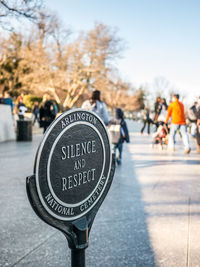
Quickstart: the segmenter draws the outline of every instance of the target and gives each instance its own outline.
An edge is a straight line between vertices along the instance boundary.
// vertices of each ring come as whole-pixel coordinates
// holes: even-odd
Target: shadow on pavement
[[[123,154],[123,162],[121,166],[117,166],[114,180],[109,193],[98,214],[93,227],[90,238],[91,246],[88,250],[88,266],[113,266],[117,267],[128,266],[156,266],[153,249],[152,248],[148,230],[147,215],[145,212],[145,204],[142,199],[141,187],[135,174],[132,155],[126,148]],[[95,263],[93,258],[90,256],[98,250],[98,257],[97,255],[98,262]]]

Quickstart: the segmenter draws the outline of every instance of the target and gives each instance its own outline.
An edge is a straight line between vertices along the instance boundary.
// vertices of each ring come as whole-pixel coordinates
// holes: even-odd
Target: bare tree
[[[110,63],[117,55],[120,51],[119,47],[120,39],[115,36],[116,33],[111,30],[108,26],[101,24],[96,24],[94,29],[85,34],[83,34],[74,42],[66,46],[61,55],[59,47],[61,46],[57,45],[58,53],[59,57],[57,57],[56,68],[55,75],[52,75],[51,84],[51,92],[56,96],[62,95],[65,91],[65,99],[62,101],[64,108],[71,108],[78,100],[85,91],[89,91],[93,89],[100,89],[104,93],[108,88],[109,83],[108,72],[111,67]]]
[[[42,5],[42,1],[40,0],[8,0],[0,0],[0,16],[1,18],[8,17],[18,17],[20,16],[25,17],[29,19],[36,19],[38,16],[38,11],[41,9]]]
[[[152,85],[155,96],[159,96],[167,98],[170,96],[171,92],[177,91],[176,90],[175,86],[170,83],[166,78],[162,76],[159,76],[155,78]]]
[[[45,15],[40,11],[40,18],[35,25],[36,25],[28,38],[12,33],[8,39],[2,39],[0,42],[0,75],[1,84],[10,85],[10,89],[16,92],[16,94],[21,92],[35,94],[41,96],[47,92],[65,109],[71,108],[78,103],[80,104],[80,99],[84,100],[86,95],[89,95],[92,90],[96,89],[101,90],[104,101],[112,108],[118,106],[127,109],[128,107],[132,109],[137,109],[136,104],[138,97],[135,92],[131,95],[131,84],[122,81],[115,69],[114,62],[121,52],[120,39],[116,36],[116,32],[107,26],[100,24],[96,24],[93,30],[79,36],[75,41],[70,42],[70,30],[63,29],[58,19],[54,16]]]

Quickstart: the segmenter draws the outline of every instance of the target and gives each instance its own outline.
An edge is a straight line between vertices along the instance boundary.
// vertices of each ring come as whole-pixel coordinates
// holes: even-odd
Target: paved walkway
[[[169,153],[165,151],[159,151],[158,148],[152,149],[150,145],[151,137],[146,136],[142,136],[135,134],[133,137],[133,145],[128,149],[131,153],[137,180],[141,189],[142,202],[143,202],[150,242],[154,255],[156,266],[193,266],[195,267],[200,266],[200,211],[200,155],[193,152],[195,149],[194,143],[191,144],[193,150],[190,155],[184,155],[182,144],[179,136],[177,136],[176,153]]]
[[[120,267],[129,266],[162,266],[166,267],[173,266],[181,267],[186,266],[200,266],[200,180],[200,155],[193,152],[189,155],[184,155],[181,141],[177,137],[176,150],[173,154],[150,147],[152,137],[145,134],[141,136],[137,133],[140,125],[129,121],[129,128],[131,132],[131,144],[124,146],[123,161],[122,166],[117,168],[113,183],[107,197],[97,215],[90,236],[90,245],[87,251],[87,267],[106,266]],[[26,196],[25,183],[25,176],[32,174],[35,153],[41,138],[41,134],[35,134],[32,142],[9,142],[0,144],[0,205],[1,209],[0,218],[0,266],[57,266],[61,267],[70,266],[70,253],[64,235],[41,221],[32,210]],[[195,145],[192,143],[193,151]]]

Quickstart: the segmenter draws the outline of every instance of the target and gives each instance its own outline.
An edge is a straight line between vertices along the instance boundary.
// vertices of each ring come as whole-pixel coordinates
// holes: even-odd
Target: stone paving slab
[[[181,145],[181,140],[177,138],[176,151],[173,155],[165,151],[159,151],[157,147],[151,148],[152,137],[145,134],[141,136],[137,132],[141,126],[133,122],[127,122],[131,133],[131,144],[125,144],[124,149],[122,166],[117,168],[113,183],[107,197],[97,215],[90,234],[90,245],[86,252],[87,266],[131,266],[178,266],[200,266],[200,242],[199,238],[200,230],[200,184],[199,180],[200,166],[200,155],[193,152],[189,155],[184,155]],[[26,196],[25,183],[25,176],[32,174],[34,158],[41,136],[40,131],[38,135],[34,134],[33,142],[9,142],[0,144],[0,205],[1,209],[0,218],[0,266],[28,266],[32,267],[39,266],[70,266],[70,253],[64,235],[41,221],[32,210]],[[192,143],[193,151],[195,145]]]

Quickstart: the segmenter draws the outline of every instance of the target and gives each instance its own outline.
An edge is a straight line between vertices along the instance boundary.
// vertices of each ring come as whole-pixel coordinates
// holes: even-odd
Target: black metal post
[[[74,245],[70,247],[71,251],[71,267],[85,267],[86,265],[86,253],[85,251],[89,244],[88,239],[88,223],[86,218],[85,216],[73,222],[72,223],[73,228],[73,232],[76,237],[75,247]]]
[[[85,249],[71,249],[71,267],[83,267],[87,266],[84,264],[86,264]]]

